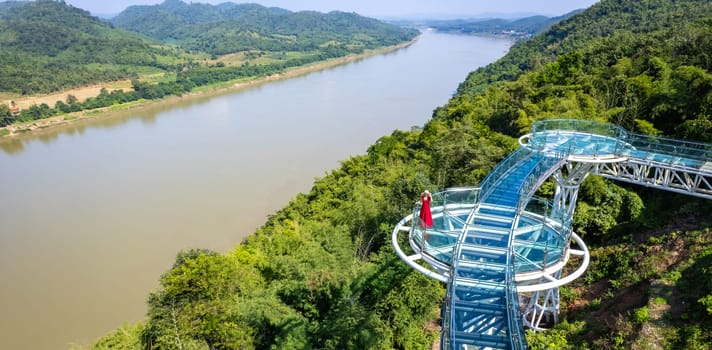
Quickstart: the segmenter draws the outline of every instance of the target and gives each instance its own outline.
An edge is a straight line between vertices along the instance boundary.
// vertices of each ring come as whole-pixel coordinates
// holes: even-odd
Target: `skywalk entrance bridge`
[[[559,305],[559,287],[571,282],[584,273],[589,263],[589,252],[583,240],[572,231],[572,220],[580,184],[590,173],[612,179],[704,198],[712,199],[712,145],[631,133],[615,125],[585,120],[544,120],[533,124],[532,132],[519,138],[520,148],[499,163],[477,187],[447,189],[433,194],[431,209],[434,225],[425,229],[419,223],[419,205],[393,229],[392,242],[400,258],[421,273],[448,284],[443,310],[441,349],[526,349],[523,328],[541,330],[558,321]],[[551,176],[557,182],[553,200],[535,197],[536,190]],[[398,236],[406,232],[413,255],[408,255],[400,248]]]

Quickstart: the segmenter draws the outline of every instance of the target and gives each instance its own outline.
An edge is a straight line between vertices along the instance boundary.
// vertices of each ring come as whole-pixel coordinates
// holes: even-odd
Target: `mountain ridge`
[[[56,1],[41,0],[33,2],[22,2],[0,3],[4,9],[0,13],[0,57],[0,91],[9,91],[25,94],[55,91],[68,87],[79,86],[98,81],[111,81],[135,76],[137,69],[129,69],[129,66],[162,69],[170,66],[169,58],[159,59],[164,53],[152,47],[138,35],[113,28],[108,24],[84,10]]]
[[[172,75],[192,67],[217,65],[221,55],[253,51],[236,63],[222,61],[222,65],[239,64],[251,61],[266,62],[281,62],[290,65],[352,54],[409,41],[417,35],[416,31],[404,29],[353,14],[307,12],[294,14],[284,9],[270,8],[255,4],[224,3],[216,6],[205,4],[189,4],[175,0],[152,6],[133,6],[126,10],[124,16],[114,19],[118,23],[131,16],[150,29],[142,33],[129,31],[92,15],[87,11],[67,4],[63,1],[39,0],[31,2],[11,1],[0,4],[0,91],[26,95],[52,92],[93,83],[137,78],[150,74]],[[158,9],[162,12],[138,16],[130,13],[143,11]],[[151,15],[164,18],[158,21],[146,17]],[[213,61],[206,63],[205,54]],[[156,35],[160,31],[171,35]]]
[[[449,32],[455,32],[469,34],[509,35],[521,38],[525,38],[540,33],[553,25],[584,10],[577,9],[563,15],[550,17],[542,15],[535,15],[510,19],[502,18],[462,19],[443,21],[426,21],[423,24],[440,31]]]
[[[304,11],[294,12],[275,7],[267,7],[256,4],[243,4],[225,3],[218,5],[188,3],[178,0],[172,0],[155,5],[131,6],[110,21],[115,26],[151,37],[158,40],[176,43],[187,49],[201,51],[219,55],[248,50],[276,51],[283,50],[291,51],[301,47],[312,49],[334,42],[338,45],[360,46],[366,49],[393,45],[413,38],[416,32],[394,27],[377,20],[346,12],[334,11],[325,14],[314,11]]]

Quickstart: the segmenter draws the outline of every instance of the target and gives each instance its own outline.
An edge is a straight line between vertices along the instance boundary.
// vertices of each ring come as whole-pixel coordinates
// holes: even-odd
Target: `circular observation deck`
[[[588,265],[590,258],[588,250],[581,238],[570,230],[570,224],[565,222],[566,214],[557,212],[549,201],[535,197],[518,213],[514,228],[503,230],[492,229],[484,233],[482,227],[478,227],[476,217],[496,221],[498,216],[509,210],[514,217],[516,209],[493,206],[477,202],[479,188],[473,187],[453,188],[432,194],[431,210],[434,226],[424,228],[421,224],[419,216],[420,204],[416,204],[413,213],[402,219],[395,227],[392,234],[392,243],[399,257],[413,268],[430,277],[444,282],[448,281],[455,246],[468,230],[476,229],[480,232],[478,240],[472,243],[485,250],[490,246],[499,246],[502,241],[511,239],[514,256],[515,281],[519,292],[534,292],[558,287],[569,283],[584,273]],[[572,273],[562,277],[563,267],[570,263],[578,265]],[[399,246],[408,242],[406,250]],[[576,249],[571,247],[571,242],[575,243]]]

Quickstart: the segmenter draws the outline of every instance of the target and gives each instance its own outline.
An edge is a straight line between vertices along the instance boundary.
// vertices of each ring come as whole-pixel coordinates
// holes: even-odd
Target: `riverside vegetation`
[[[179,253],[173,266],[160,279],[161,288],[149,295],[147,318],[141,323],[122,327],[98,340],[92,348],[197,349],[428,349],[439,337],[438,310],[444,295],[444,286],[410,269],[397,258],[388,241],[394,224],[410,212],[421,190],[477,184],[500,160],[517,147],[516,139],[538,119],[569,117],[612,122],[637,132],[712,142],[712,59],[712,3],[701,0],[604,0],[515,47],[501,60],[471,73],[448,103],[436,109],[427,125],[381,137],[366,153],[343,161],[340,167],[315,182],[310,192],[297,195],[286,207],[272,215],[263,226],[225,255],[197,248]],[[709,349],[712,339],[712,203],[705,200],[613,182],[592,176],[583,183],[573,225],[590,247],[593,262],[584,276],[562,290],[562,321],[550,331],[526,334],[531,349]],[[544,184],[541,195],[551,195],[553,186]]]
[[[150,100],[187,93],[198,87],[229,81],[257,79],[283,72],[291,68],[408,42],[417,36],[418,30],[401,28],[351,13],[333,12],[326,14],[315,12],[294,12],[252,4],[224,3],[220,5],[187,4],[179,0],[168,0],[157,6],[131,6],[107,23],[80,9],[55,0],[40,0],[32,2],[9,1],[0,3],[0,93],[12,102],[0,105],[0,127],[22,122],[142,100]],[[94,83],[131,79],[130,89],[102,90],[98,96],[81,101],[71,95],[64,101],[57,101],[53,106],[43,103],[12,113],[13,97],[52,92]]]

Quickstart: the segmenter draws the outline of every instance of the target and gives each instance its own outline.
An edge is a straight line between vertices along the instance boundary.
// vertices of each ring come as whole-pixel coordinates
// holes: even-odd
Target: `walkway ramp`
[[[582,240],[570,230],[579,184],[591,173],[614,179],[705,198],[712,199],[712,145],[634,134],[614,125],[584,120],[546,120],[535,123],[531,133],[520,138],[521,147],[496,166],[477,188],[449,190],[435,193],[432,207],[435,226],[426,230],[418,225],[405,226],[417,216],[418,206],[394,228],[392,242],[400,257],[420,272],[447,283],[447,294],[443,306],[443,326],[441,344],[442,349],[525,349],[524,325],[537,330],[544,316],[552,316],[554,323],[558,315],[558,288],[583,274],[588,264],[588,251]],[[549,176],[556,180],[556,192],[553,199],[535,198],[534,193]],[[409,231],[409,243],[415,254],[408,256],[399,248],[397,236],[400,231]],[[578,270],[563,278],[564,266],[576,256],[584,258]],[[428,269],[415,261],[423,259],[433,269]],[[574,249],[569,245],[573,240],[581,249]],[[520,305],[520,300],[527,300],[525,305]]]
[[[475,208],[466,225],[455,249],[455,256],[449,286],[449,301],[445,303],[445,315],[450,320],[442,348],[485,347],[495,349],[511,349],[513,341],[522,341],[521,327],[509,323],[511,309],[519,310],[517,305],[511,305],[512,293],[517,294],[510,288],[512,275],[510,259],[511,233],[515,225],[520,188],[531,173],[547,157],[522,148],[511,156],[482,183],[487,184],[480,189],[479,205]]]

